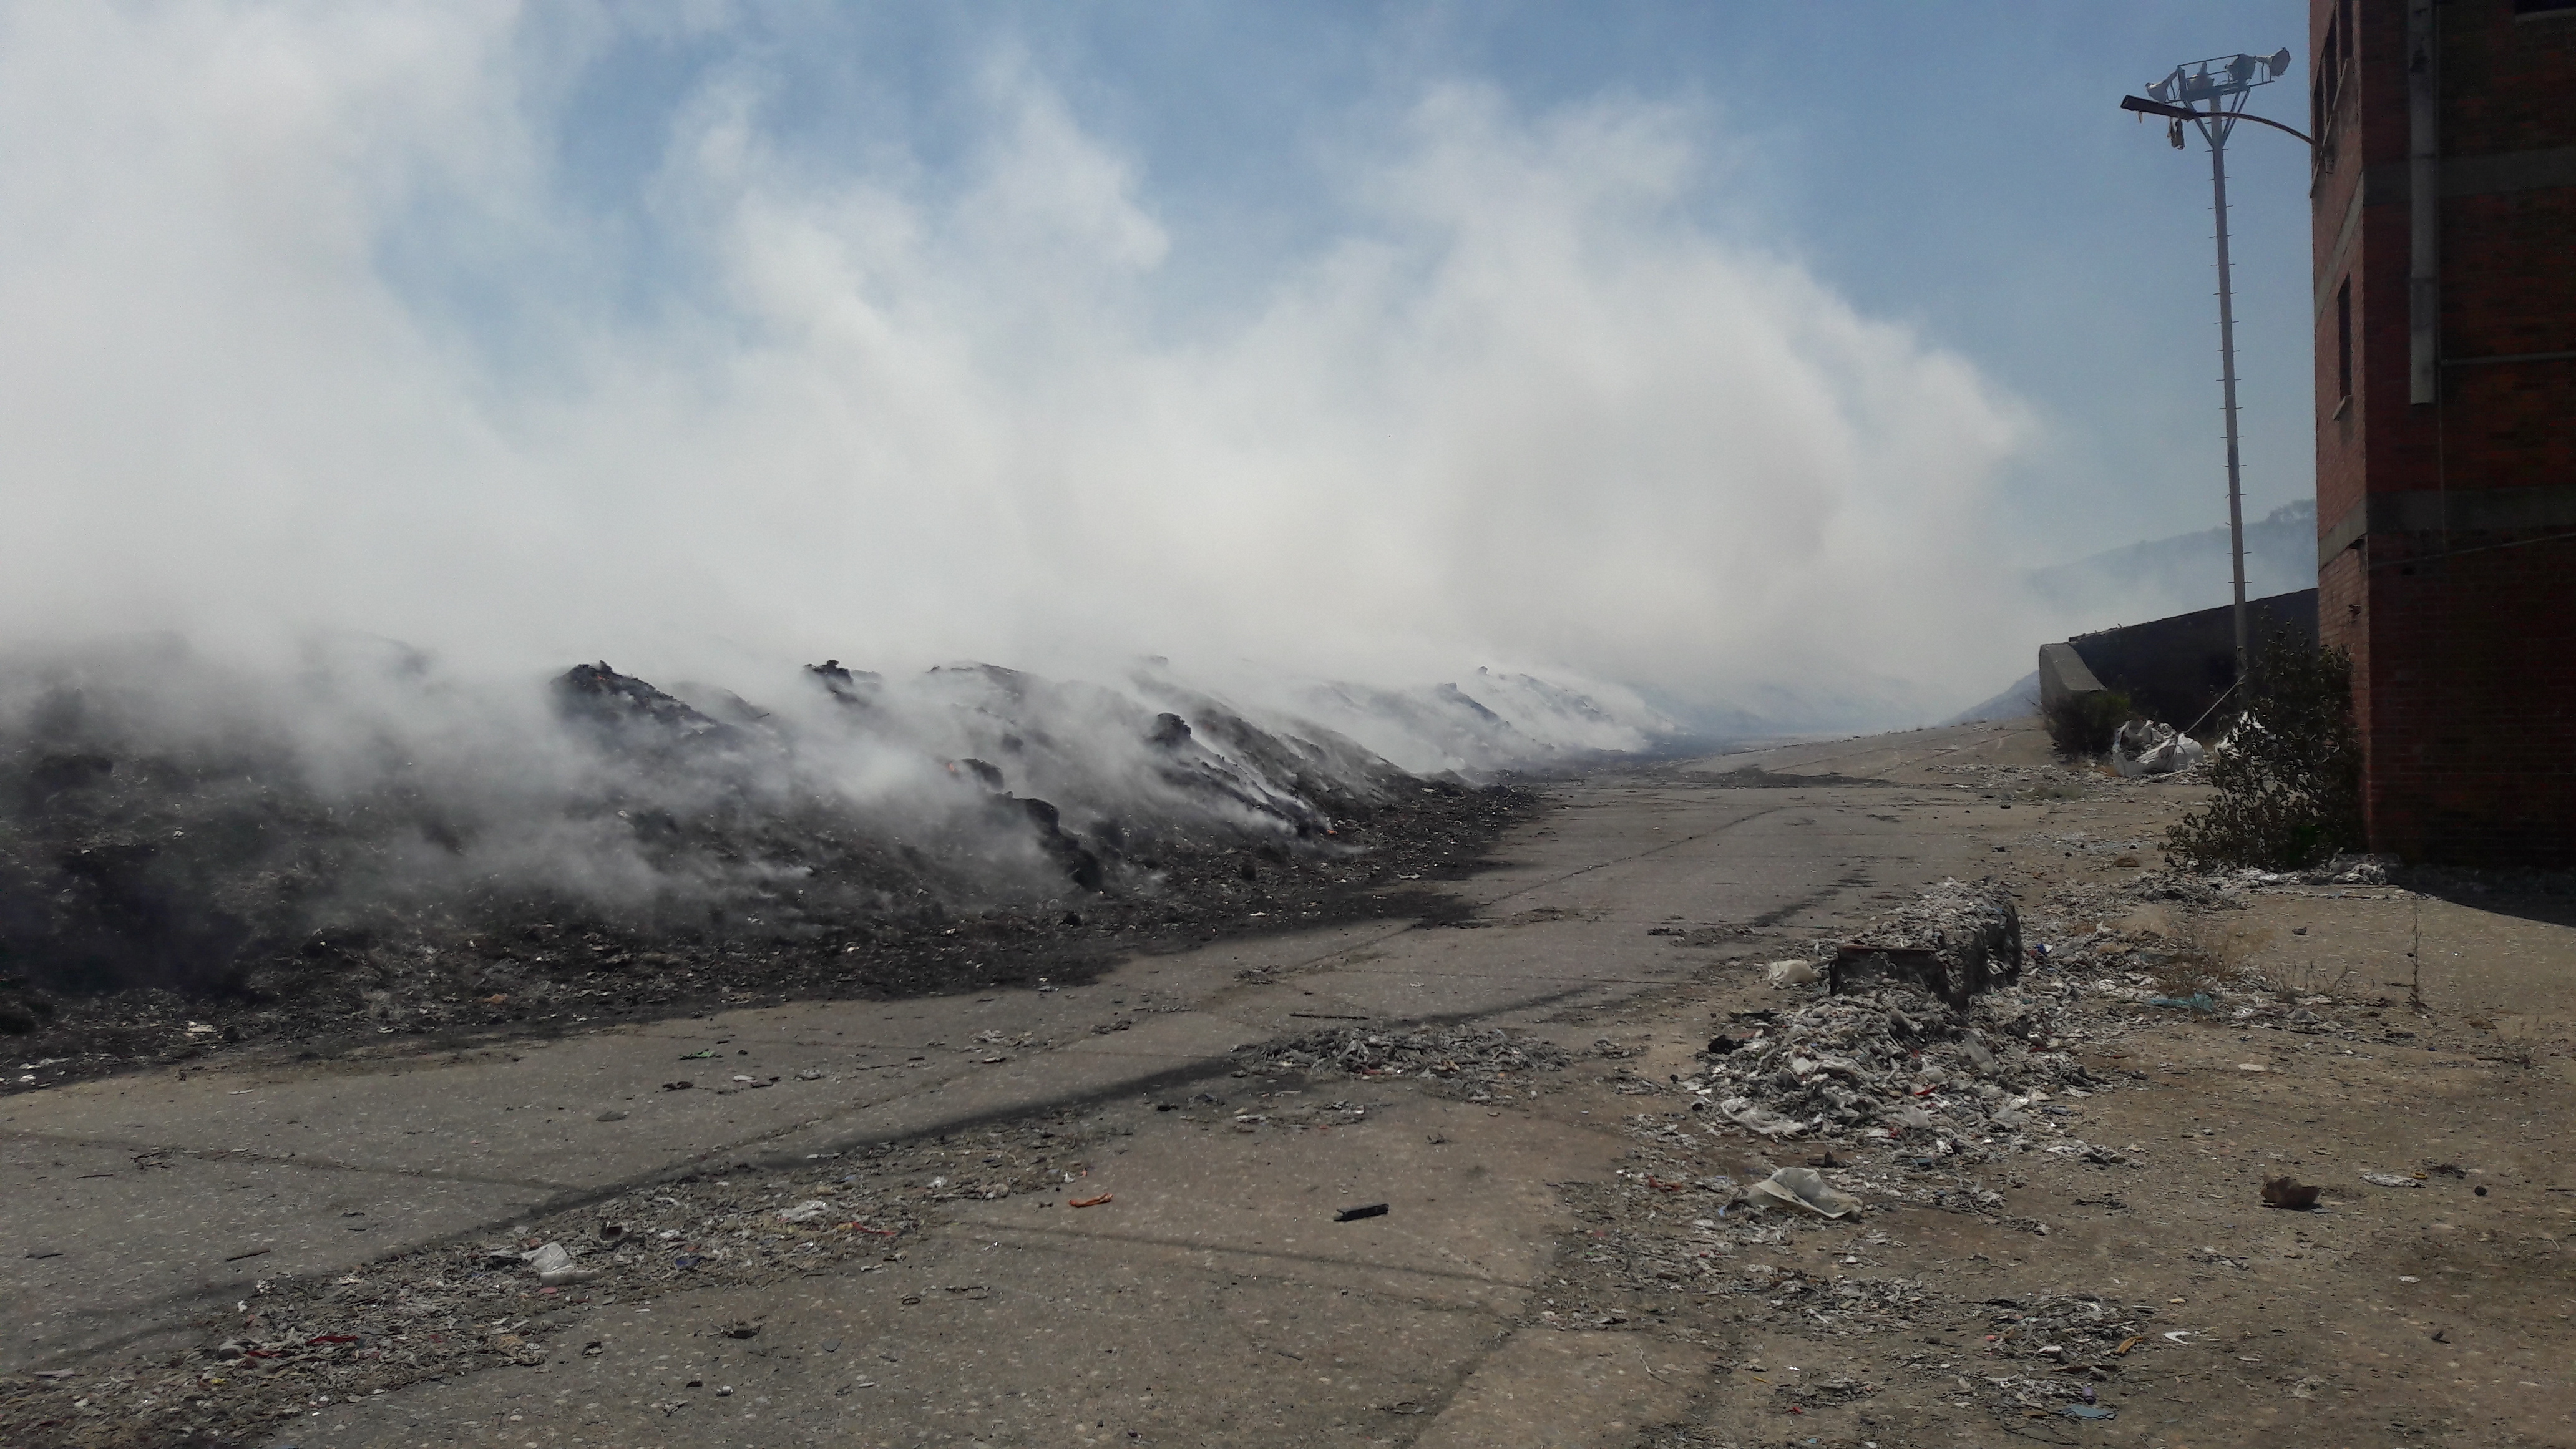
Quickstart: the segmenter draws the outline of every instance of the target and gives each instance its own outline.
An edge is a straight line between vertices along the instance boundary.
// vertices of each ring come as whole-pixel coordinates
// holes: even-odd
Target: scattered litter
[[[2064,1416],[2084,1420],[2105,1421],[2117,1418],[2115,1409],[2093,1404],[2071,1404],[2061,1406],[2055,1411]]]
[[[1108,1204],[1114,1199],[1112,1194],[1105,1193],[1090,1197],[1067,1199],[1067,1205],[1076,1208],[1084,1208]]]
[[[1389,1214],[1389,1206],[1386,1202],[1346,1208],[1336,1211],[1333,1221],[1337,1223],[1347,1222],[1383,1216]]]
[[[2338,854],[2325,863],[2306,872],[2305,879],[2314,884],[2378,886],[2388,884],[2390,866],[2396,863],[2393,857],[2345,854]]]
[[[2412,1188],[2422,1186],[2421,1182],[2415,1178],[2404,1174],[2381,1172],[2365,1172],[2360,1174],[2362,1180],[2372,1185],[2389,1188]]]
[[[2144,1004],[2153,1007],[2190,1010],[2196,1012],[2213,1013],[2219,1010],[2219,1003],[2206,992],[2198,992],[2188,997],[2158,996],[2152,995],[2144,998]]]
[[[1747,1097],[1732,1097],[1719,1102],[1719,1112],[1732,1122],[1762,1136],[1774,1138],[1793,1137],[1815,1129],[1819,1122],[1791,1118],[1756,1105]]]
[[[598,1276],[598,1271],[577,1266],[571,1253],[559,1242],[550,1242],[522,1256],[522,1261],[535,1271],[541,1284],[551,1286],[586,1281]]]
[[[1257,1048],[1266,1071],[1277,1074],[1337,1072],[1356,1077],[1417,1077],[1463,1089],[1471,1098],[1489,1095],[1506,1078],[1526,1079],[1524,1074],[1564,1069],[1573,1058],[1557,1045],[1492,1028],[1440,1027],[1374,1029],[1331,1028]]]
[[[822,1218],[831,1212],[832,1206],[828,1201],[820,1199],[810,1199],[779,1211],[778,1216],[782,1221],[790,1223],[806,1223]]]
[[[2261,1187],[2261,1199],[2265,1205],[2286,1210],[2305,1211],[2313,1208],[2318,1200],[2320,1187],[2303,1184],[2288,1176],[2278,1176],[2266,1180]]]
[[[1753,1196],[1806,1210],[1827,1218],[1841,1218],[1861,1207],[1859,1200],[1830,1186],[1815,1169],[1803,1167],[1782,1168],[1767,1179],[1752,1186],[1750,1192]]]

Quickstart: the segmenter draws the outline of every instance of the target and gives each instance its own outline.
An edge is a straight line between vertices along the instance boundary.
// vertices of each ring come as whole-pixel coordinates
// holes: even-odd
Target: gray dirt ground
[[[401,1054],[155,1073],[30,1093],[0,1105],[9,1204],[0,1437],[13,1444],[496,1445],[1533,1445],[2576,1444],[2576,1183],[2558,1146],[2576,1105],[2576,913],[2561,899],[2165,875],[2154,843],[2201,787],[2121,783],[2052,763],[2026,721],[1800,746],[1573,780],[1459,892],[1476,908],[1457,925],[1370,925],[1142,958],[1067,990],[737,1012],[431,1060]],[[1843,936],[1941,879],[1992,876],[2019,897],[2027,939],[2057,953],[2021,987],[2080,1086],[2023,1101],[2011,1131],[1753,1136],[1701,1095],[1709,1037],[1815,1005],[1820,987],[1768,988],[1760,966]],[[1838,1223],[1751,1209],[1741,1190],[1777,1167],[1830,1160],[1823,1173],[1866,1205]],[[1392,1076],[1336,1069],[1334,1047],[1420,1038]],[[514,1253],[556,1240],[592,1275],[544,1288]],[[2259,1185],[2279,1172],[2325,1188],[2317,1212],[2264,1208]],[[2208,989],[2214,1012],[2147,1005]]]

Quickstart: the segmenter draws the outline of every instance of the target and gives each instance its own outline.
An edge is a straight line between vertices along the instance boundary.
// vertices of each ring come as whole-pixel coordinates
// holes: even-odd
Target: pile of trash
[[[1547,1042],[1512,1035],[1500,1029],[1459,1027],[1392,1030],[1345,1027],[1308,1034],[1259,1048],[1264,1069],[1275,1073],[1342,1074],[1357,1077],[1414,1077],[1471,1088],[1480,1093],[1489,1091],[1502,1079],[1518,1074],[1560,1070],[1572,1063],[1571,1054]]]
[[[1754,1033],[1747,1041],[1721,1035],[1708,1045],[1705,1072],[1679,1084],[1732,1123],[1772,1139],[1853,1132],[1869,1138],[1919,1138],[1939,1144],[2024,1132],[2043,1120],[2053,1093],[2097,1085],[2061,1046],[2076,1033],[2057,998],[2013,988],[1986,992],[1963,1009],[1914,986],[1891,985],[1866,995],[1828,996],[1801,1009],[1743,1014]]]
[[[2019,914],[2012,897],[1998,886],[1946,880],[1922,892],[1916,901],[1874,921],[1839,948],[1828,971],[1832,991],[1844,995],[1881,980],[1913,984],[1962,1008],[1992,984],[2011,984],[2019,980],[2023,951]]]
[[[2090,1078],[2063,1048],[2083,1034],[2067,1013],[2065,996],[2021,987],[2024,952],[2019,915],[2012,898],[1997,885],[1946,880],[1872,923],[1840,945],[1827,968],[1831,994],[1796,1010],[1768,1009],[1733,1013],[1750,1038],[1718,1035],[1702,1054],[1707,1069],[1679,1084],[1730,1122],[1773,1140],[1856,1131],[1879,1140],[1918,1134],[1948,1151],[1955,1140],[2016,1134],[2048,1116],[2049,1093],[2089,1086]],[[1780,969],[1801,964],[1783,961],[1770,968],[1774,986],[1800,978]]]

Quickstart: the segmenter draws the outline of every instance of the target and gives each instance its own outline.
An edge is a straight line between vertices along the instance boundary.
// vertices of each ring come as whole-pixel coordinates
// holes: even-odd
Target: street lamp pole
[[[2220,337],[2229,520],[2232,562],[2234,647],[2237,679],[2247,677],[2249,650],[2240,476],[2240,443],[2232,311],[2232,293],[2225,167],[2225,145],[2231,125],[2225,118],[2196,122],[2208,142],[2211,160],[2214,203]]]
[[[2152,100],[2124,97],[2123,109],[2171,118],[2168,137],[2177,149],[2183,145],[2181,125],[2188,118],[2209,145],[2212,165],[2228,501],[2233,587],[2233,626],[2236,679],[2244,680],[2250,667],[2241,494],[2240,442],[2232,310],[2232,289],[2224,149],[2236,119],[2254,120],[2306,140],[2305,136],[2278,123],[2242,114],[2251,89],[2278,79],[2288,68],[2291,53],[2285,48],[2270,57],[2237,54],[2179,66],[2168,77],[2146,88]],[[2207,111],[2191,107],[2193,101],[2207,101]]]

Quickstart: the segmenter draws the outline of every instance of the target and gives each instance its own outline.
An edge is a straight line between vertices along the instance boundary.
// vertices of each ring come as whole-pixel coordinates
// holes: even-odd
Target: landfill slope
[[[1086,978],[1123,953],[1242,932],[1436,909],[1405,892],[1465,867],[1531,800],[1507,785],[1413,776],[1328,729],[1247,716],[1213,697],[1151,682],[1120,690],[966,665],[892,683],[830,661],[779,681],[778,709],[705,687],[667,690],[598,662],[563,671],[525,717],[487,718],[409,670],[282,702],[213,667],[159,659],[138,670],[23,678],[0,699],[0,1035],[31,1067],[0,1078],[0,1092],[236,1052],[331,1051],[389,1035],[460,1044],[779,999],[895,997]]]

